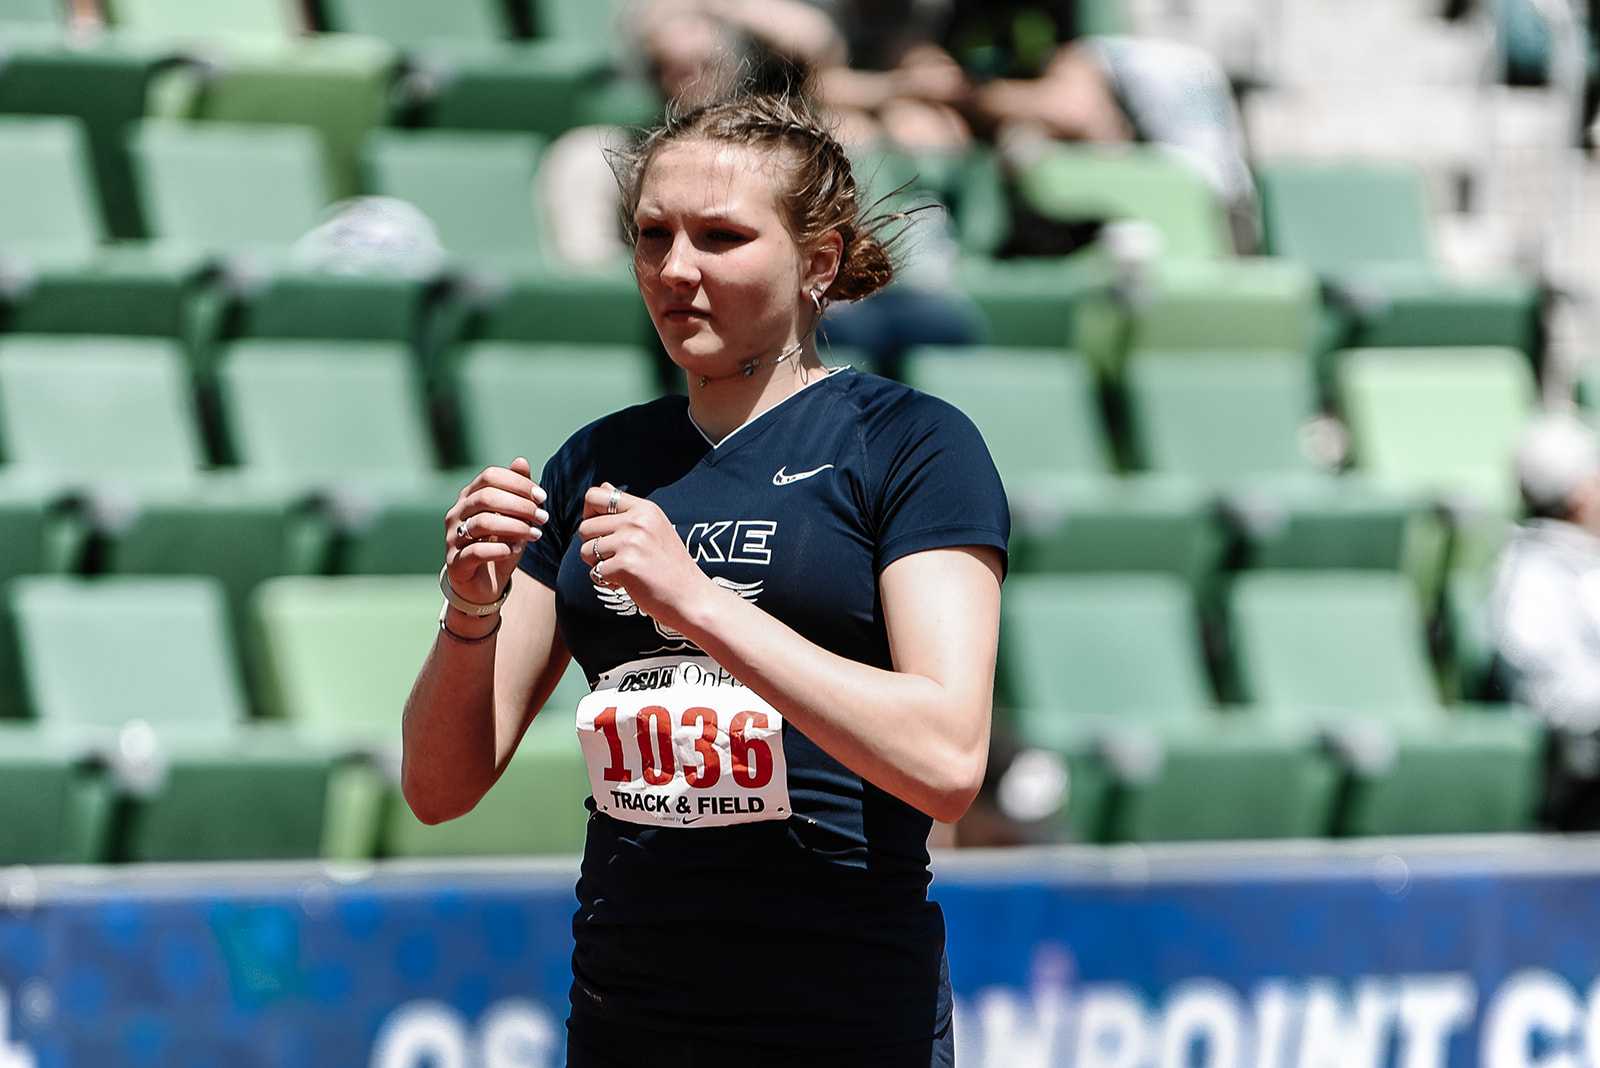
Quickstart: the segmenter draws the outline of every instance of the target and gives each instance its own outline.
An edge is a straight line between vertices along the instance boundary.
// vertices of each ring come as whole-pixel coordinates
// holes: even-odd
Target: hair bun
[[[895,267],[888,250],[873,232],[852,231],[849,235],[836,276],[824,295],[827,299],[839,301],[854,301],[864,299],[889,285],[895,275]]]

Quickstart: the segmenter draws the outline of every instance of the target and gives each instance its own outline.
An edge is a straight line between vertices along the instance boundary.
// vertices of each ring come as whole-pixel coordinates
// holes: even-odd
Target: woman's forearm
[[[423,823],[437,823],[469,812],[493,782],[497,766],[494,721],[492,713],[495,638],[474,645],[458,642],[441,633],[430,651],[407,700],[402,719],[403,752],[401,789],[409,806]]]
[[[423,823],[437,823],[469,812],[499,777],[533,715],[550,696],[571,658],[554,634],[554,594],[544,586],[525,577],[515,584],[502,611],[503,621],[494,637],[481,642],[462,642],[440,632],[414,684],[403,714],[402,790],[408,804]],[[451,630],[470,639],[487,633],[494,625],[493,618],[473,618],[451,611],[446,621]]]
[[[939,821],[954,821],[968,808],[982,778],[988,731],[988,700],[978,709],[973,700],[926,676],[880,669],[836,655],[814,644],[772,616],[729,591],[713,586],[691,610],[680,629],[711,657],[768,702],[825,751],[865,779]]]

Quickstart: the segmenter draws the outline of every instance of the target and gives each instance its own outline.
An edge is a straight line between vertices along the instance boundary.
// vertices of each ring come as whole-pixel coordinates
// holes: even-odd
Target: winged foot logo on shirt
[[[762,566],[770,564],[772,552],[769,542],[777,531],[777,522],[770,520],[720,520],[693,524],[683,538],[687,551],[697,563],[735,563]],[[597,597],[603,605],[620,617],[640,616],[649,619],[656,631],[668,644],[652,652],[672,652],[699,649],[681,633],[659,622],[638,606],[624,588],[612,589],[592,584]],[[764,580],[742,583],[715,574],[710,581],[754,604],[762,591]]]

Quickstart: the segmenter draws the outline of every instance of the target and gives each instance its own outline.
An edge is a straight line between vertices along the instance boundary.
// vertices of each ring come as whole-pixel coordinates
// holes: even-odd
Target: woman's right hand
[[[550,516],[542,507],[548,494],[532,480],[529,461],[518,456],[508,467],[488,466],[465,487],[445,517],[446,568],[450,585],[461,598],[484,604],[496,601],[515,569],[526,544],[542,535],[541,529]]]

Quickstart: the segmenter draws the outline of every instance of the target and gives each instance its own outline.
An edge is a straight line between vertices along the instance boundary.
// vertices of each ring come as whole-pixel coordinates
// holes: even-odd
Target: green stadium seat
[[[44,519],[47,502],[72,488],[85,497],[80,514],[91,526],[101,567],[114,573],[212,575],[224,583],[237,621],[250,586],[268,575],[319,569],[328,549],[326,528],[293,487],[258,483],[205,471],[197,418],[182,358],[171,341],[93,337],[0,335],[0,453],[13,469],[30,473],[33,486],[21,499],[26,514]],[[37,553],[21,552],[17,559],[37,559],[39,569],[62,569],[77,542],[90,535],[64,518],[42,528],[43,542],[19,541],[19,546],[37,545]],[[0,514],[5,514],[7,498],[0,481]]]
[[[1062,222],[1137,220],[1153,225],[1163,239],[1161,254],[1166,259],[1213,259],[1232,255],[1225,213],[1212,188],[1198,170],[1163,151],[1147,147],[1114,150],[1056,144],[1016,175],[1016,193],[1032,210],[1049,219]]]
[[[299,30],[291,14],[292,8],[272,0],[231,0],[224,4],[209,3],[204,0],[106,0],[107,15],[119,29],[133,34],[192,43],[221,41],[253,45],[288,44]]]
[[[456,256],[474,262],[493,262],[513,267],[538,262],[543,245],[543,224],[536,214],[533,182],[543,144],[539,138],[525,134],[444,130],[416,131],[387,130],[374,133],[367,141],[363,157],[366,187],[371,191],[407,200],[422,210],[434,224],[446,249]]]
[[[327,35],[300,42],[295,48],[233,54],[217,70],[199,79],[188,117],[224,124],[294,125],[314,131],[320,141],[328,192],[334,197],[352,196],[360,189],[359,156],[365,137],[389,117],[393,81],[398,67],[398,54],[384,42],[359,36]]]
[[[433,827],[420,823],[397,795],[392,798],[381,850],[385,856],[439,856],[531,854],[577,854],[582,852],[588,819],[585,801],[590,793],[588,775],[573,725],[576,696],[589,692],[575,664],[557,691],[533,721],[497,783],[469,814]]]
[[[575,273],[544,261],[544,224],[536,209],[533,180],[543,146],[542,138],[524,133],[447,130],[388,130],[369,137],[363,156],[366,187],[374,192],[402,198],[418,206],[434,223],[444,246],[474,280],[469,286],[475,315],[457,330],[499,340],[568,342],[590,344],[643,344],[654,334],[630,273],[622,269],[598,273]],[[436,384],[437,369],[431,360],[426,367],[431,384]]]
[[[979,428],[1003,478],[1010,486],[1035,476],[1107,472],[1110,468],[1109,452],[1102,433],[1093,377],[1087,363],[1073,352],[992,348],[942,349],[924,347],[911,350],[905,363],[905,378],[909,385],[957,404]]]
[[[0,864],[87,864],[106,860],[113,794],[109,781],[94,769],[88,752],[32,725],[0,723],[0,807],[8,816],[0,825]]]
[[[375,37],[407,51],[424,52],[442,47],[491,47],[510,38],[510,29],[504,5],[493,0],[472,0],[446,5],[420,0],[321,0],[321,16],[326,29]]]
[[[245,633],[248,597],[258,583],[273,576],[320,573],[328,567],[333,535],[327,519],[306,494],[292,488],[258,484],[244,479],[209,475],[194,487],[153,487],[125,499],[110,495],[95,504],[99,567],[107,573],[129,575],[208,575],[223,583],[235,633]]]
[[[335,271],[291,267],[276,271],[256,284],[232,293],[233,303],[225,329],[230,339],[248,338],[400,341],[422,352],[430,347],[437,315],[446,296],[444,282],[431,276],[339,273]]]
[[[129,135],[144,220],[152,238],[184,248],[217,251],[249,252],[268,256],[282,252],[320,222],[323,209],[330,199],[321,147],[315,132],[305,127],[193,122],[150,119],[138,124]]]
[[[1344,344],[1363,347],[1435,345],[1506,346],[1536,355],[1540,297],[1536,285],[1513,277],[1460,282],[1446,277],[1436,264],[1422,175],[1403,164],[1283,164],[1262,167],[1258,173],[1266,247],[1271,253],[1304,261],[1336,289],[1344,308],[1338,313],[1343,322],[1329,331]]]
[[[18,631],[29,708],[39,721],[61,727],[116,728],[138,719],[156,727],[224,735],[246,719],[246,700],[237,674],[221,586],[214,580],[192,577],[86,579],[54,576],[16,578],[9,588],[8,607]]]
[[[1485,505],[1514,508],[1516,491],[1511,462],[1515,445],[1536,398],[1533,376],[1526,362],[1511,349],[1466,349],[1354,350],[1339,355],[1337,371],[1339,401],[1351,434],[1355,465],[1378,483],[1406,490],[1473,498]]]
[[[1431,264],[1434,256],[1425,188],[1416,169],[1404,164],[1371,164],[1282,163],[1262,167],[1259,177],[1263,207],[1266,243],[1274,254],[1288,256],[1304,262],[1323,275],[1332,276],[1363,269],[1374,264]]]
[[[568,42],[536,40],[520,43],[513,49],[499,49],[483,57],[455,56],[446,65],[450,78],[420,108],[421,122],[432,127],[467,129],[525,131],[551,138],[577,126],[597,124],[641,125],[655,120],[660,100],[647,85],[615,77],[608,49]]]
[[[1167,575],[1111,574],[1092,576],[1017,576],[1002,605],[1001,678],[1022,738],[1065,753],[1081,752],[1086,731],[1100,734],[1102,754],[1116,776],[1103,833],[1112,840],[1304,836],[1326,831],[1335,778],[1306,733],[1216,712],[1200,655],[1199,628],[1194,602],[1184,584]]]
[[[1243,541],[1245,566],[1283,568],[1371,568],[1403,571],[1415,578],[1420,592],[1435,588],[1445,559],[1446,533],[1423,497],[1374,485],[1357,476],[1337,477],[1319,469],[1304,445],[1307,421],[1314,411],[1314,388],[1309,362],[1297,354],[1250,354],[1154,352],[1137,354],[1123,374],[1135,458],[1157,471],[1187,477],[1224,492],[1231,531]]]
[[[75,486],[137,479],[153,483],[192,481],[203,461],[199,430],[182,354],[173,342],[153,339],[0,335],[0,455],[10,464]]]
[[[615,40],[622,4],[617,0],[512,0],[513,7],[519,8],[538,38],[560,41],[567,44],[602,44]]]
[[[341,481],[415,483],[429,479],[436,465],[436,451],[425,420],[420,390],[406,348],[395,343],[244,340],[229,345],[221,357],[218,372],[225,427],[234,460],[256,475],[307,485],[337,484]]]
[[[1101,266],[1081,258],[1044,258],[1033,259],[993,260],[966,257],[958,263],[957,280],[961,289],[976,303],[987,321],[986,343],[994,346],[1063,349],[1074,345],[1081,305],[1104,294],[1109,279]]]
[[[1150,278],[1135,292],[1108,291],[1079,305],[1075,325],[1076,344],[1100,367],[1114,374],[1123,367],[1130,354],[1166,350],[1291,353],[1300,356],[1311,352],[1317,332],[1320,312],[1320,295],[1315,276],[1305,266],[1288,260],[1253,258],[1212,260],[1184,259],[1157,262],[1150,270]]]
[[[35,116],[72,116],[84,125],[92,160],[92,172],[108,233],[121,240],[143,236],[134,200],[133,181],[125,146],[126,127],[145,113],[149,94],[159,75],[168,69],[176,57],[169,47],[108,35],[88,40],[67,37],[52,29],[36,35],[18,34],[15,25],[0,27],[0,36],[6,51],[6,63],[0,67],[0,113]]]
[[[239,681],[220,585],[214,580],[194,577],[77,579],[33,577],[13,581],[8,607],[19,632],[31,709],[40,721],[108,754],[120,788],[131,804],[125,835],[111,846],[117,858],[136,860],[208,860],[319,855],[332,761],[329,753],[309,751],[303,743],[246,727],[246,702]],[[86,657],[96,665],[95,671],[82,670]]]
[[[1358,474],[1330,475],[1310,473],[1302,476],[1285,476],[1248,480],[1229,488],[1225,508],[1231,531],[1244,545],[1238,564],[1249,569],[1367,569],[1405,573],[1425,600],[1431,597],[1443,575],[1450,533],[1426,497],[1375,485]]]
[[[1133,450],[1141,467],[1189,477],[1216,486],[1260,476],[1310,473],[1317,468],[1302,442],[1305,424],[1315,412],[1315,392],[1309,362],[1295,353],[1192,352],[1139,352],[1128,364],[1124,376]]]
[[[59,28],[65,24],[65,6],[58,0],[0,0],[0,24],[15,25],[33,25],[42,27]]]
[[[1316,573],[1252,573],[1237,578],[1230,605],[1235,680],[1242,697],[1259,703],[1266,714],[1294,724],[1316,724],[1331,733],[1344,753],[1351,773],[1338,828],[1346,834],[1419,833],[1520,830],[1531,824],[1538,780],[1541,744],[1536,724],[1509,711],[1445,710],[1425,650],[1425,635],[1413,592],[1401,576],[1331,571]]]
[[[1199,591],[1219,567],[1225,544],[1213,497],[1201,486],[1188,480],[1159,477],[1118,477],[1088,474],[1033,478],[1007,488],[1012,512],[1011,567],[1018,572],[1165,572],[1179,577]]]
[[[87,165],[87,147],[81,123],[69,118],[28,118],[0,117],[0,152],[4,153],[6,168],[0,172],[0,241],[8,254],[34,258],[87,257],[99,243],[101,227]]]
[[[1315,334],[1320,300],[1315,277],[1303,264],[1289,260],[1244,258],[1217,261],[1177,260],[1159,264],[1149,301],[1134,318],[1130,346],[1135,351],[1227,349],[1233,351],[1287,351],[1298,355],[1307,352]]]
[[[262,584],[255,593],[254,612],[263,663],[269,667],[262,698],[267,712],[295,728],[302,735],[379,751],[399,750],[401,714],[413,682],[435,638],[440,600],[436,575],[352,577],[281,577]]]
[[[0,247],[14,272],[25,274],[27,280],[0,294],[5,328],[15,332],[77,332],[92,322],[100,331],[177,336],[185,332],[185,303],[203,265],[195,258],[163,257],[136,245],[107,246],[91,174],[89,148],[82,123],[71,117],[0,118],[0,157],[8,162],[0,174]],[[4,84],[4,69],[0,67],[0,92]]]
[[[338,534],[332,570],[339,575],[391,575],[436,574],[444,559],[444,515],[457,499],[459,492],[478,472],[460,471],[441,475],[423,485],[402,490],[341,487],[335,503]]]
[[[121,841],[116,846],[117,859],[134,862],[218,861],[313,858],[323,855],[330,794],[336,766],[332,758],[285,739],[264,740],[260,735],[229,745],[178,743],[169,745],[158,782],[132,806]]]
[[[466,346],[455,369],[466,446],[465,463],[474,470],[492,464],[505,465],[518,455],[525,456],[537,472],[574,430],[618,409],[646,402],[658,395],[653,362],[645,352],[633,349],[481,343]],[[561,412],[560,421],[536,418],[537,412]]]
[[[1161,721],[1190,717],[1213,706],[1201,654],[1192,598],[1184,586],[1168,575],[1104,574],[1100,575],[1020,575],[1009,585],[1002,607],[1002,691],[1019,714]],[[1022,733],[1036,740],[1048,740],[1049,723],[1041,723]]]
[[[508,279],[470,329],[474,338],[482,340],[633,346],[657,344],[656,335],[630,269],[624,268],[579,274],[553,265],[523,271]]]

